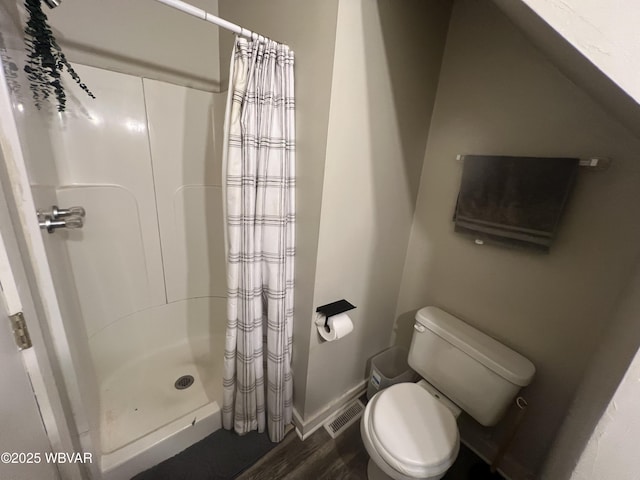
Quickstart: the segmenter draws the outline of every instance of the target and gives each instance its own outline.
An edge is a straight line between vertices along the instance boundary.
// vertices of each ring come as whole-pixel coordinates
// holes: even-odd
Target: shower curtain
[[[229,93],[225,118],[225,140],[223,158],[223,193],[225,197],[227,264],[227,322],[223,382],[223,427],[243,434],[253,430],[264,431],[266,424],[270,439],[276,443],[283,438],[285,427],[292,420],[292,393],[291,358],[294,284],[295,158],[294,77],[294,53],[286,46],[264,38],[254,41],[236,38],[231,61]]]

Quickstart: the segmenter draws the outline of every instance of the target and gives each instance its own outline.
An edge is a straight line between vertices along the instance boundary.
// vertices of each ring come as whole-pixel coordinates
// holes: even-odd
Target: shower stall
[[[96,101],[68,87],[67,111],[62,115],[53,109],[38,111],[32,106],[29,89],[20,72],[25,57],[16,40],[21,35],[3,24],[4,53],[2,59],[29,187],[31,199],[41,221],[71,207],[83,207],[86,214],[70,228],[44,230],[31,249],[41,248],[47,263],[40,267],[49,275],[56,297],[43,302],[53,345],[72,408],[80,445],[94,455],[92,476],[115,480],[128,478],[200,440],[221,426],[222,374],[226,320],[226,287],[221,183],[221,144],[226,93],[217,94],[92,67],[75,66],[83,81],[92,88]]]

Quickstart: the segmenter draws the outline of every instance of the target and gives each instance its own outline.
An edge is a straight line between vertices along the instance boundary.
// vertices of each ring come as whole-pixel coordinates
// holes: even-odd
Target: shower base
[[[103,480],[129,480],[137,474],[175,455],[208,436],[213,432],[221,428],[221,413],[217,402],[213,402],[204,406],[117,450],[113,453],[102,455],[100,461],[100,469]],[[197,418],[196,424],[192,424],[193,417]]]
[[[209,324],[210,306],[205,300],[166,305],[135,314],[120,320],[95,336],[91,342],[94,359],[103,369],[97,368],[100,386],[100,439],[101,451],[100,470],[105,480],[128,480],[134,475],[178,453],[221,427],[222,379],[224,335],[218,326],[214,331]],[[176,389],[176,381],[185,375],[193,376],[193,383],[186,388]],[[175,314],[184,312],[187,306],[179,304],[189,304],[190,320]]]

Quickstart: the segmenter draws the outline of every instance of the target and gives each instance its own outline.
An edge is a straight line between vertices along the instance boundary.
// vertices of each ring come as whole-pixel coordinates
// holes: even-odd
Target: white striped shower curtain
[[[264,38],[254,42],[236,37],[231,63],[229,92],[225,122],[225,150],[223,154],[223,194],[225,198],[227,260],[227,322],[223,382],[223,427],[243,434],[253,430],[264,431],[266,425],[271,441],[278,442],[283,438],[285,427],[292,420],[292,378],[290,369],[293,325],[295,185],[294,53],[286,46]]]

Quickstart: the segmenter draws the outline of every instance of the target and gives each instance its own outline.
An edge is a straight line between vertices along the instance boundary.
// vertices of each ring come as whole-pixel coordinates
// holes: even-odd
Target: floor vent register
[[[333,440],[337,437],[360,418],[364,411],[364,406],[360,400],[355,400],[344,407],[333,417],[323,425]]]

